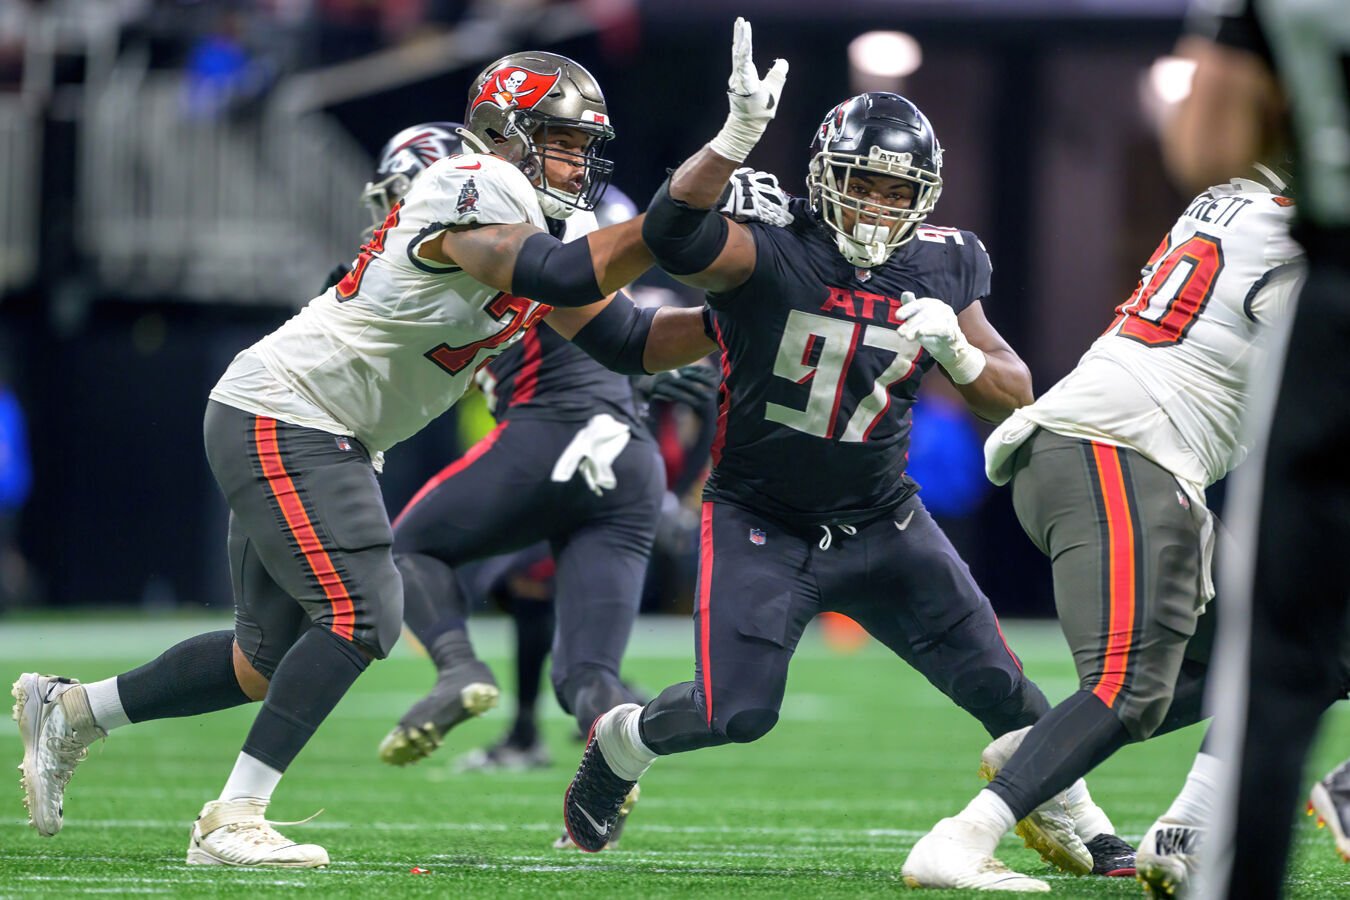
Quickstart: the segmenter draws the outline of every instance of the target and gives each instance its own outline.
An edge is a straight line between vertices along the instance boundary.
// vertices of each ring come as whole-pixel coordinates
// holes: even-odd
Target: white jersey
[[[1144,268],[1136,291],[1117,311],[1117,318],[1064,379],[997,429],[986,445],[987,471],[996,484],[1009,480],[1008,462],[1032,424],[1060,434],[1132,448],[1201,490],[1223,476],[1245,456],[1241,425],[1253,377],[1263,358],[1264,342],[1256,340],[1263,327],[1281,317],[1301,273],[1301,250],[1288,234],[1293,211],[1290,201],[1254,181],[1238,179],[1211,189],[1195,198]]]
[[[461,270],[422,258],[418,249],[453,225],[527,223],[547,227],[534,187],[516,167],[495,156],[467,154],[439,160],[424,171],[361,250],[351,273],[271,334],[238,355],[211,393],[211,398],[240,409],[298,425],[356,437],[375,455],[417,432],[461,398],[479,367],[515,342],[548,311],[549,307],[487,287]],[[568,223],[571,238],[594,227],[594,215],[580,214]]]

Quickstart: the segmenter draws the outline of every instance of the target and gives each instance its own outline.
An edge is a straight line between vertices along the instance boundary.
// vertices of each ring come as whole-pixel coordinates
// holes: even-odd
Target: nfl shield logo
[[[761,529],[753,528],[749,530],[749,539],[752,544],[763,546],[766,542],[766,533]]]
[[[335,443],[339,450],[346,451],[350,451],[352,448],[350,443],[346,437],[338,436],[335,439]]]

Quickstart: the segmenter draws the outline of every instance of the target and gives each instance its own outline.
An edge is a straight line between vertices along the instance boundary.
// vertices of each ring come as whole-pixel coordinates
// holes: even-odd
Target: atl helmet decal
[[[869,158],[883,162],[902,166],[907,168],[912,166],[913,154],[909,152],[901,152],[887,151],[874,144],[869,150]]]
[[[518,67],[504,67],[489,76],[478,95],[470,105],[470,113],[483,103],[492,103],[503,110],[532,108],[550,92],[561,76],[560,68],[549,75]]]

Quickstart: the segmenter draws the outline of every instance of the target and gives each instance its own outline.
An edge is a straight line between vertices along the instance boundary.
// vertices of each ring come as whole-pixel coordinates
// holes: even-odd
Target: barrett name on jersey
[[[868,520],[889,511],[918,488],[905,474],[912,406],[922,376],[935,362],[917,341],[903,340],[897,332],[902,292],[939,298],[959,312],[989,293],[992,265],[974,233],[924,225],[882,265],[860,271],[841,257],[832,238],[803,205],[794,202],[795,223],[785,229],[750,223],[757,254],[755,271],[744,285],[725,293],[709,295],[708,335],[724,350],[725,385],[707,497],[754,509],[792,525],[844,524]]]
[[[1029,407],[1019,410],[994,433],[987,444],[987,470],[994,483],[1006,483],[1008,463],[1032,423],[1063,435],[1130,447],[1171,471],[1196,494],[1226,474],[1244,457],[1241,422],[1264,351],[1259,332],[1282,316],[1302,272],[1302,250],[1290,236],[1293,202],[1254,181],[1237,179],[1210,189],[1193,200],[1148,261],[1137,287],[1105,333],[1095,341],[1074,370]]]
[[[243,410],[299,425],[356,437],[373,453],[380,453],[419,430],[461,397],[479,367],[519,339],[551,308],[487,287],[457,268],[422,258],[418,250],[454,225],[525,223],[547,227],[534,187],[515,166],[494,156],[469,154],[440,159],[423,172],[361,250],[350,273],[269,336],[239,354],[211,394],[211,398]]]

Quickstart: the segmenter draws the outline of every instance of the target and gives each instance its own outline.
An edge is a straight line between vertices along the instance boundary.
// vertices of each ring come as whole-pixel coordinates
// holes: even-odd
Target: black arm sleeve
[[[597,282],[587,236],[565,244],[545,232],[529,236],[521,245],[513,271],[511,285],[513,294],[555,307],[579,307],[601,300],[605,296]]]
[[[687,275],[705,271],[717,258],[728,241],[729,225],[717,211],[692,207],[669,196],[669,177],[656,192],[647,210],[643,225],[642,236],[661,268],[672,275]]]
[[[643,366],[643,356],[653,320],[658,310],[656,307],[640,309],[620,291],[610,303],[572,338],[572,342],[607,368],[625,375],[649,374]]]

